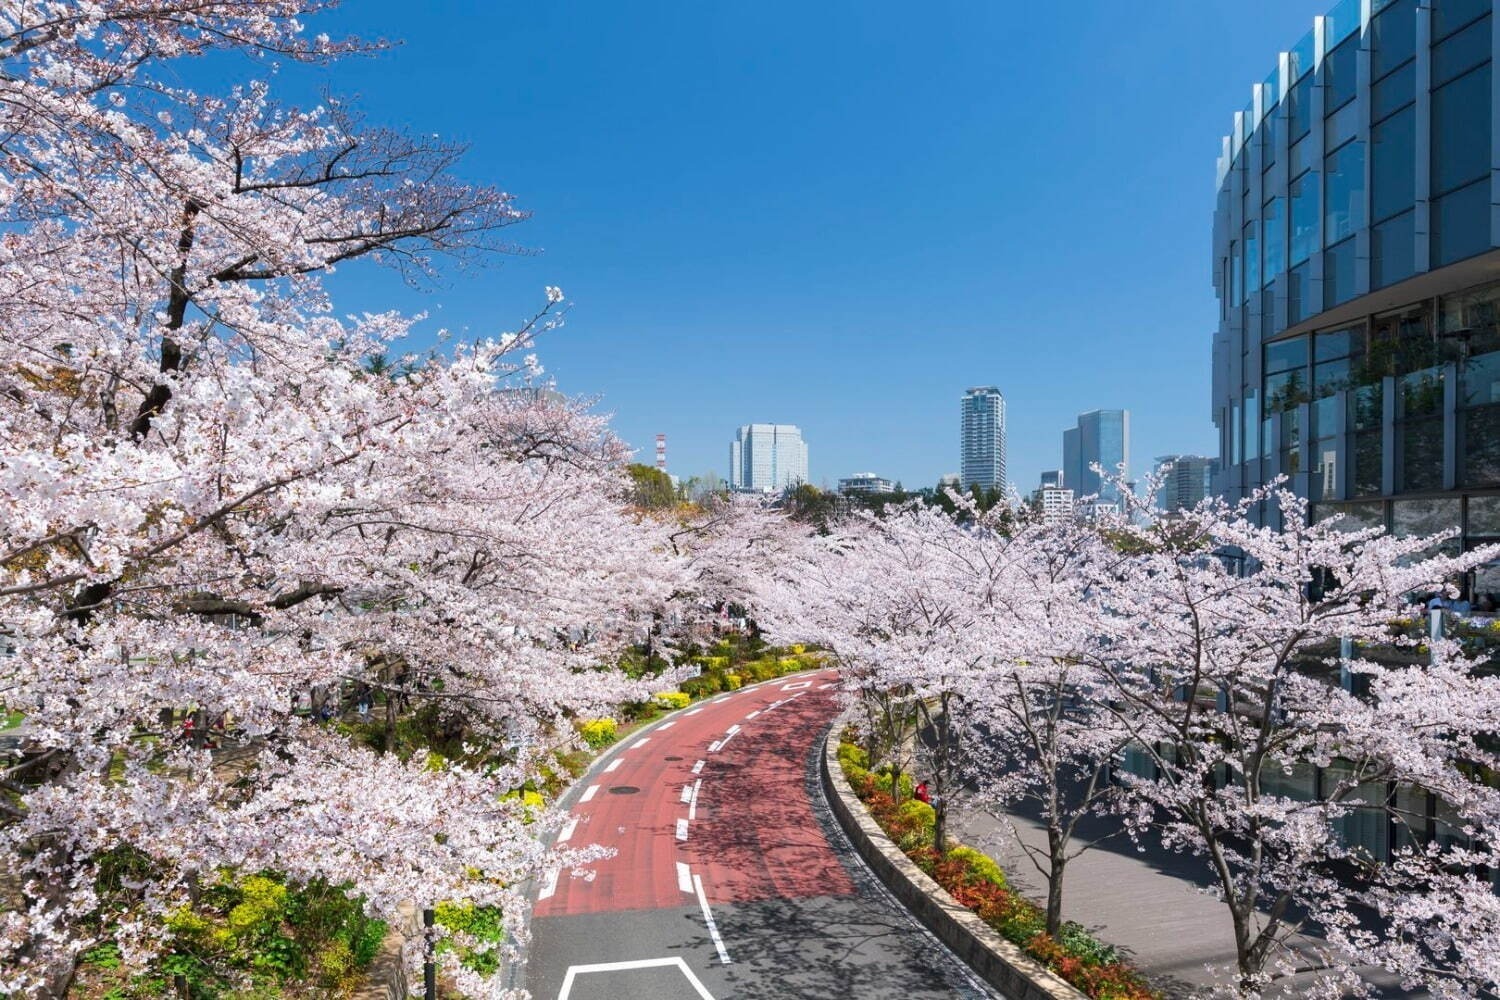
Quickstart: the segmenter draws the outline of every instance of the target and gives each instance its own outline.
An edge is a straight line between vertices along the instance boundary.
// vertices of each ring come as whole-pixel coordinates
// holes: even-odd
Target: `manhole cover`
[[[640,788],[635,786],[621,785],[609,787],[608,792],[612,794],[622,795],[627,794],[635,794],[639,792]]]
[[[670,762],[676,762],[685,759],[681,756],[666,756],[663,760]]]

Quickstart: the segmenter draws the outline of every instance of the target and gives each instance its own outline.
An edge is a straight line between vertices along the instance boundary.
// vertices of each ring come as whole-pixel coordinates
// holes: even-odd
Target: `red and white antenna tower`
[[[666,434],[656,434],[656,468],[665,473],[667,468],[666,453]]]

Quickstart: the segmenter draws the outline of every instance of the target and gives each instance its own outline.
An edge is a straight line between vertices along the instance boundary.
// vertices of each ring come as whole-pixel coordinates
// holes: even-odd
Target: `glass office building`
[[[1313,504],[1315,518],[1335,510],[1404,535],[1461,526],[1466,547],[1500,538],[1500,212],[1492,178],[1500,167],[1494,63],[1500,44],[1494,0],[1343,0],[1280,59],[1233,121],[1219,164],[1213,267],[1222,320],[1214,341],[1213,407],[1222,455],[1213,488],[1232,500],[1281,474]],[[1500,590],[1497,577],[1480,583],[1485,590]]]
[[[1101,474],[1118,477],[1128,476],[1129,454],[1129,411],[1115,409],[1089,411],[1078,416],[1076,426],[1064,431],[1062,485],[1073,490],[1076,498],[1095,497],[1103,503],[1119,503],[1121,498],[1118,486],[1104,479]]]
[[[976,485],[987,491],[993,491],[1003,494],[1007,489],[1006,468],[1006,409],[1004,397],[995,386],[969,388],[961,399],[960,479],[963,489],[967,490]]]

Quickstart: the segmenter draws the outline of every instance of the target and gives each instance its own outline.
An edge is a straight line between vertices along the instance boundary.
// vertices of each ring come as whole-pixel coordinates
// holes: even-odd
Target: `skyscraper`
[[[1006,488],[1006,415],[1004,398],[996,386],[969,388],[961,399],[961,487],[966,490],[976,484],[985,490],[1004,493]]]
[[[1073,490],[1076,497],[1097,496],[1101,501],[1119,503],[1121,490],[1106,481],[1092,467],[1096,465],[1107,475],[1123,477],[1129,468],[1129,412],[1125,410],[1094,410],[1079,415],[1076,427],[1063,431],[1064,464],[1062,485]]]
[[[1154,471],[1159,474],[1165,465],[1170,464],[1172,468],[1161,485],[1157,504],[1164,510],[1170,511],[1196,507],[1210,492],[1211,478],[1218,464],[1214,459],[1196,455],[1168,455],[1158,457]]]
[[[736,490],[755,492],[776,492],[808,481],[808,462],[807,447],[796,425],[758,424],[740,426],[731,445],[730,470],[730,488]]]

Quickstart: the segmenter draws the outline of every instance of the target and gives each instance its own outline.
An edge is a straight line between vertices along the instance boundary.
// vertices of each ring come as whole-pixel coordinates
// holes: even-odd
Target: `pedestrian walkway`
[[[1101,940],[1117,947],[1170,998],[1200,995],[1234,967],[1235,951],[1230,917],[1224,904],[1207,892],[1200,860],[1157,849],[1141,852],[1122,834],[1082,854],[1069,864],[1064,891],[1064,919],[1078,922]],[[1007,826],[989,814],[961,809],[950,827],[956,839],[987,852],[999,862],[1013,886],[1035,901],[1046,899],[1046,883],[1009,831]],[[1013,821],[1018,833],[1030,845],[1045,847],[1045,830],[1039,823],[1017,816]],[[1374,972],[1369,975],[1387,997],[1423,997],[1400,990],[1391,977]],[[1313,938],[1302,938],[1308,965],[1315,963]],[[1087,831],[1096,837],[1109,828]],[[1292,987],[1312,975],[1292,980]]]

